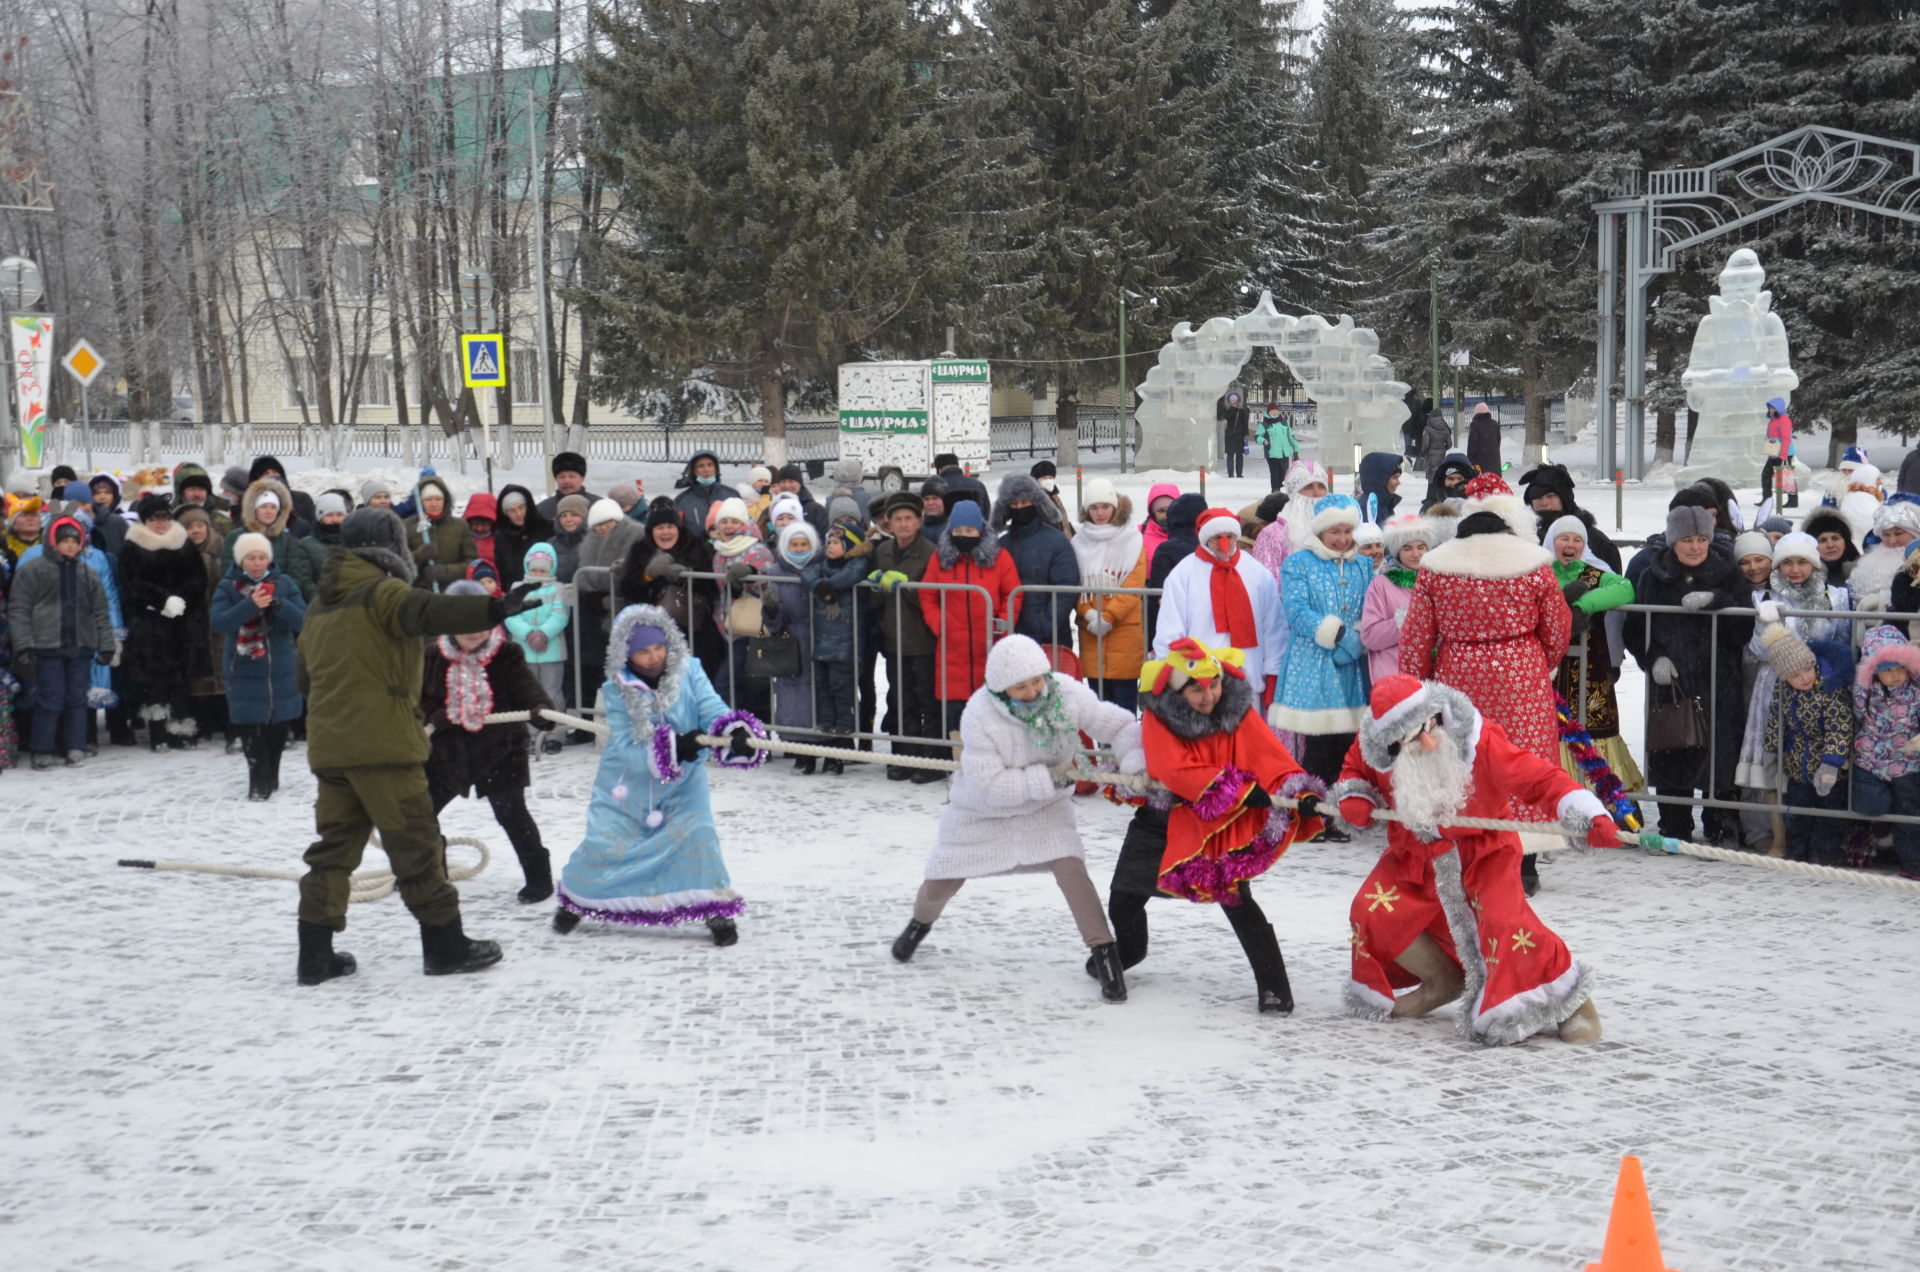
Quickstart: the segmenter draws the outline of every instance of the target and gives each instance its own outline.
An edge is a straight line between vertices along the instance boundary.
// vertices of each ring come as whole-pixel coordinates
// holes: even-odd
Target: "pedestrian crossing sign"
[[[461,338],[463,381],[467,388],[501,388],[507,385],[504,337],[499,334],[463,334]]]

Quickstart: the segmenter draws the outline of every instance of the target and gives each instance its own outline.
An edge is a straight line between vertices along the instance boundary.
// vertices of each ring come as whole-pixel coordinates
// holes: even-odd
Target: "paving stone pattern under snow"
[[[1349,902],[1380,842],[1299,847],[1257,889],[1282,938],[1299,1004],[1290,1019],[1256,1015],[1251,978],[1221,915],[1171,900],[1153,905],[1154,944],[1124,1006],[1100,1003],[1063,904],[1045,876],[970,883],[909,966],[886,953],[907,915],[944,789],[885,783],[876,768],[809,780],[785,769],[715,774],[716,802],[735,881],[751,903],[738,947],[716,950],[700,932],[550,931],[550,906],[519,907],[515,866],[483,803],[456,802],[445,827],[497,845],[494,867],[462,888],[469,931],[504,942],[505,963],[474,977],[423,978],[415,929],[396,898],[354,908],[345,938],[360,974],[312,990],[295,987],[292,883],[116,870],[120,855],[293,865],[309,837],[312,782],[294,748],[280,799],[248,805],[240,757],[112,751],[80,771],[0,777],[7,857],[0,959],[7,1001],[0,1232],[8,1268],[163,1270],[665,1268],[689,1270],[1160,1269],[1576,1269],[1599,1257],[1619,1155],[1642,1155],[1668,1262],[1677,1269],[1794,1272],[1912,1268],[1920,1241],[1915,993],[1920,899],[1742,867],[1626,852],[1557,855],[1538,908],[1596,968],[1607,1041],[1584,1050],[1546,1039],[1499,1051],[1464,1045],[1448,1018],[1381,1026],[1341,1016]],[[580,833],[595,755],[577,748],[536,766],[534,811],[561,859]],[[1077,801],[1097,878],[1111,870],[1125,814],[1097,799]]]

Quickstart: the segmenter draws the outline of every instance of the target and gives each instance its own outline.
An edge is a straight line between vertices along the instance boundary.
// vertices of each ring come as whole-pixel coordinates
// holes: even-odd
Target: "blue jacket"
[[[855,586],[872,569],[869,555],[862,550],[835,561],[817,558],[802,571],[802,580],[809,594],[823,579],[834,593],[833,600],[823,601],[812,595],[813,660],[817,662],[849,664],[854,660]]]
[[[1387,483],[1394,473],[1401,471],[1403,461],[1400,455],[1387,452],[1374,452],[1363,455],[1358,470],[1360,493],[1358,499],[1363,517],[1374,524],[1383,526],[1400,501],[1400,496],[1387,490]]]
[[[1317,538],[1311,538],[1301,549],[1289,554],[1282,566],[1280,588],[1290,634],[1274,703],[1281,707],[1277,726],[1308,734],[1354,733],[1365,716],[1369,691],[1366,654],[1359,631],[1362,608],[1372,577],[1372,562],[1353,551],[1337,556]]]
[[[293,721],[304,713],[304,701],[297,684],[295,638],[304,625],[306,602],[297,584],[284,572],[274,567],[261,581],[275,584],[274,600],[263,612],[239,588],[248,578],[237,565],[220,581],[208,614],[212,628],[223,635],[223,672],[230,720],[241,725]],[[238,635],[246,623],[258,613],[264,615],[265,655],[256,659],[237,653]]]

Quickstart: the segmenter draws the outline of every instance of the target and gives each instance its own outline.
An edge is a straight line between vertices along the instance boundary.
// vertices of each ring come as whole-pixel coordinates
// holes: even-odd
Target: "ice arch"
[[[1140,400],[1136,415],[1142,439],[1137,461],[1139,468],[1194,469],[1217,466],[1220,445],[1214,405],[1258,345],[1271,347],[1316,403],[1319,428],[1318,457],[1330,467],[1352,468],[1354,450],[1401,452],[1399,425],[1405,419],[1407,384],[1394,379],[1391,363],[1378,353],[1379,339],[1372,329],[1356,328],[1350,316],[1342,315],[1335,323],[1315,314],[1297,318],[1275,310],[1270,292],[1263,291],[1254,308],[1237,318],[1214,317],[1197,329],[1185,321],[1175,327],[1138,392]]]

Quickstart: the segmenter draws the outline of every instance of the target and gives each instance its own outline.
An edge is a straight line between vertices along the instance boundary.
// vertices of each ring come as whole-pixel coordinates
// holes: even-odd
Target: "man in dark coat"
[[[1022,585],[1075,587],[1081,582],[1077,558],[1061,526],[1063,519],[1059,508],[1035,479],[1017,473],[1002,480],[991,518],[991,528],[1002,537],[1002,545],[1012,556]],[[1072,649],[1076,595],[1072,593],[1024,592],[1015,631],[1041,643]]]
[[[942,466],[936,466],[936,473],[947,487],[947,515],[951,515],[953,500],[965,497],[972,498],[980,507],[983,515],[990,515],[992,510],[992,500],[984,483],[980,479],[970,475],[950,456],[941,456],[936,459],[952,461]]]
[[[1429,464],[1429,482],[1426,495],[1421,505],[1422,513],[1443,500],[1464,498],[1465,485],[1477,475],[1472,464],[1457,452]]]
[[[585,489],[587,462],[582,454],[566,451],[554,455],[551,468],[556,492],[536,504],[536,510],[548,524],[555,522],[559,499],[576,494],[583,495],[590,505],[599,497]]]
[[[1502,470],[1500,429],[1498,421],[1487,403],[1483,402],[1475,406],[1468,428],[1467,459],[1481,472],[1498,473]]]
[[[1519,479],[1523,497],[1536,514],[1539,535],[1544,536],[1553,522],[1563,515],[1574,515],[1586,526],[1588,546],[1615,573],[1621,573],[1622,561],[1618,548],[1598,526],[1594,517],[1578,505],[1571,473],[1562,464],[1548,464],[1532,469]]]
[[[149,723],[151,748],[155,751],[194,745],[196,730],[192,707],[192,682],[212,674],[208,613],[209,583],[201,552],[174,521],[170,497],[156,491],[143,496],[136,508],[141,524],[130,527],[117,565],[127,632],[123,655],[128,680],[139,687]]]
[[[1226,472],[1229,477],[1243,476],[1244,460],[1251,414],[1238,393],[1228,393],[1221,417],[1223,421],[1223,446]]]
[[[1431,400],[1425,397],[1416,389],[1410,389],[1403,399],[1409,413],[1401,426],[1404,458],[1413,465],[1416,472],[1426,470],[1427,464],[1423,442],[1427,418],[1431,410]]]
[[[709,535],[708,516],[711,508],[726,499],[741,497],[736,489],[719,481],[720,465],[716,452],[701,450],[692,456],[675,486],[680,493],[673,499],[689,532],[703,538]]]
[[[424,769],[431,752],[420,711],[426,637],[487,630],[530,605],[533,586],[523,583],[506,597],[440,595],[412,586],[416,570],[402,520],[389,509],[360,508],[341,525],[341,546],[330,551],[299,645],[299,686],[308,706],[308,762],[319,784],[314,811],[318,837],[304,855],[308,870],[300,883],[298,981],[311,986],[356,970],[352,956],[332,951],[332,934],[345,928],[350,882],[372,832],[378,829],[403,901],[420,924],[426,973],[432,975],[479,970],[501,960],[497,943],[467,939],[462,929],[458,894],[446,877],[444,849]]]
[[[870,555],[875,567],[868,577],[877,589],[882,657],[886,658],[889,689],[884,731],[898,736],[938,738],[942,714],[935,686],[936,636],[926,624],[914,593],[896,591],[901,581],[921,582],[935,553],[935,544],[921,533],[923,506],[918,496],[904,490],[887,497],[876,512],[876,525],[886,532],[873,539]],[[934,771],[887,765],[888,780],[938,781],[941,776]],[[945,759],[952,754],[948,747],[896,743],[895,753]]]

